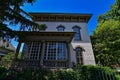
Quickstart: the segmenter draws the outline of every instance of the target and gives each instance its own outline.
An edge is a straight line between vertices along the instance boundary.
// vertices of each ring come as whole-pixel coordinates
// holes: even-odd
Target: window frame
[[[81,30],[80,32],[81,28],[79,26],[75,26],[71,28],[74,30],[72,31],[76,32],[74,36],[74,41],[81,41],[82,40],[81,37]],[[76,29],[76,30],[75,31],[75,29]]]
[[[63,25],[59,25],[57,28],[57,31],[62,32],[64,32],[65,28]],[[60,29],[61,28],[63,29]]]
[[[23,48],[24,48],[26,49],[21,52],[25,53],[24,57],[25,59],[34,60],[39,60],[41,58],[42,48],[42,42],[28,42],[24,44]],[[26,56],[26,57],[25,58],[25,56]]]
[[[65,42],[46,42],[46,46],[45,46],[45,52],[44,52],[45,54],[44,54],[44,60],[58,60],[61,61],[61,60],[67,60],[67,48],[66,48],[67,47]],[[52,53],[54,56],[52,56]],[[66,47],[64,48],[64,47]]]
[[[76,64],[78,64],[83,65],[83,49],[81,47],[77,47],[75,50],[76,54]],[[79,61],[77,61],[78,58]]]

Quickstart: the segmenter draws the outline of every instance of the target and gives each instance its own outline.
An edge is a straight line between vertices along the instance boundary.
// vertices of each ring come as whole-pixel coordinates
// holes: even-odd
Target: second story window
[[[57,28],[57,31],[63,32],[65,28],[63,25],[59,25]]]
[[[73,29],[74,32],[76,32],[74,38],[75,41],[77,41],[81,40],[80,27],[76,26],[74,26]]]

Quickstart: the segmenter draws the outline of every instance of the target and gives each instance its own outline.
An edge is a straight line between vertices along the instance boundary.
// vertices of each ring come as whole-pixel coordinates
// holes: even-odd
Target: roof
[[[85,15],[83,16],[88,15],[92,16],[92,14],[82,13],[54,13],[50,12],[52,13],[46,12],[29,12],[29,14],[34,14],[47,15],[79,15],[77,16],[82,15],[82,16]]]
[[[47,13],[37,12],[30,12],[29,14],[31,15],[33,20],[36,21],[56,21],[69,22],[88,22],[92,15],[93,14],[79,13],[49,13],[45,12]]]
[[[6,52],[11,51],[9,52],[13,51],[14,52],[15,51],[15,47],[8,41],[5,41],[1,39],[0,42],[0,51],[5,51]]]
[[[6,53],[0,52],[0,56],[2,56],[6,55]]]

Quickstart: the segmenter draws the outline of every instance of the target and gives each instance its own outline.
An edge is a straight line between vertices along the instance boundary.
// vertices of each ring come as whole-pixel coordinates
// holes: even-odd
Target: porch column
[[[18,57],[19,51],[21,46],[21,42],[19,42],[17,48],[15,52],[14,58],[12,62],[11,67],[16,67],[16,64],[15,63]]]
[[[20,48],[22,43],[20,42],[19,42],[16,50],[14,59],[17,60]]]
[[[28,46],[27,42],[24,42],[23,48],[22,51],[21,58],[19,59],[25,59],[25,55],[29,53],[27,52],[26,54],[26,50],[28,50],[28,48],[26,49],[27,44]]]
[[[68,41],[66,47],[67,45],[67,52],[68,58],[67,63],[68,61],[68,67],[71,68],[71,63],[72,65],[71,61],[71,57],[70,50],[70,43]]]
[[[41,56],[40,65],[43,65],[44,54],[45,50],[45,41],[42,41],[42,51]]]

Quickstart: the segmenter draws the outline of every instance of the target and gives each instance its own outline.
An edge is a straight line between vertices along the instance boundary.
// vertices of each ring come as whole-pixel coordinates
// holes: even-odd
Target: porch
[[[24,34],[25,38],[21,38],[20,36],[19,41],[19,42],[18,46],[16,50],[15,59],[13,63],[14,68],[15,67],[22,68],[38,68],[42,67],[51,68],[66,68],[71,67],[71,58],[70,47],[70,43],[74,35],[74,32],[23,32],[20,34]],[[28,46],[26,47],[24,47],[23,50],[22,55],[20,60],[17,59],[18,54],[22,43],[24,43],[25,46]]]

